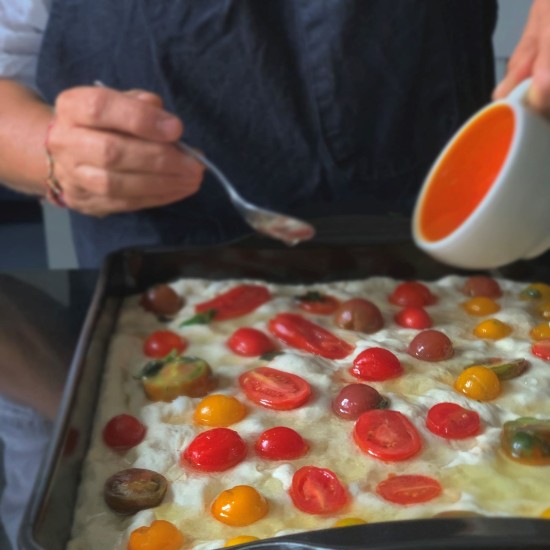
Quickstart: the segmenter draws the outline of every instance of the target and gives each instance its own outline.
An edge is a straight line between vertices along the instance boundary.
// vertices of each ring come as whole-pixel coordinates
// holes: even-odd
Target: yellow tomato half
[[[250,486],[244,485],[239,485],[220,493],[213,503],[211,509],[212,515],[221,522],[233,526],[247,526],[257,521],[262,518],[267,514],[269,507],[267,501],[257,490]]]
[[[462,304],[462,306],[468,314],[476,316],[484,316],[492,314],[497,312],[500,310],[500,306],[496,302],[490,298],[483,296],[478,296],[473,298]]]
[[[246,416],[246,408],[239,400],[234,397],[220,394],[213,394],[206,397],[199,403],[195,411],[194,416],[195,422],[199,424],[214,427],[225,427],[240,421]]]
[[[184,538],[181,532],[170,522],[163,520],[154,520],[150,526],[144,526],[136,529],[131,533],[126,550],[179,550],[184,542]]]
[[[497,340],[506,337],[512,332],[512,328],[501,321],[497,319],[492,318],[481,322],[474,328],[474,335],[479,338]]]
[[[482,366],[472,366],[463,371],[456,380],[454,386],[457,391],[464,394],[472,399],[480,401],[489,401],[495,399],[500,394],[501,390],[500,380],[494,371],[489,368]]]

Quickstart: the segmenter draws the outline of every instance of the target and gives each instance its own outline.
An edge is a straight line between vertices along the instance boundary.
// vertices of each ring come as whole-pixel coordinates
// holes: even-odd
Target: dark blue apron
[[[91,84],[96,78],[117,89],[143,88],[157,92],[186,123],[185,139],[217,162],[246,198],[265,206],[301,215],[332,214],[409,213],[426,168],[459,123],[488,100],[493,84],[492,33],[497,12],[494,0],[54,0],[39,62],[38,85],[47,100],[53,102],[60,91],[73,86]],[[97,219],[72,213],[76,250],[82,266],[96,266],[106,253],[124,246],[160,244],[173,245],[209,244],[238,238],[249,231],[231,207],[222,189],[208,175],[199,194],[168,207]]]

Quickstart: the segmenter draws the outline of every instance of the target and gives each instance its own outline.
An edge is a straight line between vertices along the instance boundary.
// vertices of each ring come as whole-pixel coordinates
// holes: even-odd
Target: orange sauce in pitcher
[[[514,114],[511,108],[505,105],[496,105],[479,116],[461,130],[454,143],[438,164],[430,180],[420,208],[419,229],[424,239],[434,242],[443,239],[459,227],[474,211],[495,182],[506,159],[511,145],[515,126]]]

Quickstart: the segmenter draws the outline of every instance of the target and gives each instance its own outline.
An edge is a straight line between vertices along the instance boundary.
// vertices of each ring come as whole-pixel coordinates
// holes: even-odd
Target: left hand
[[[550,117],[550,0],[534,0],[529,15],[523,34],[510,59],[505,77],[493,92],[493,99],[501,99],[508,95],[513,88],[527,78],[532,77],[532,84],[528,93],[528,103],[536,110]]]

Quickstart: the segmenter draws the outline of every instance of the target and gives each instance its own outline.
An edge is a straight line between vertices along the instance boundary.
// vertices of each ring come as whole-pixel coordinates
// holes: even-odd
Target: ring
[[[63,190],[59,182],[55,176],[55,161],[49,149],[49,138],[52,127],[53,128],[55,121],[55,116],[48,125],[44,142],[44,146],[46,157],[48,170],[48,174],[45,181],[46,187],[46,194],[45,198],[52,204],[59,207],[66,207],[66,204],[63,198]]]

